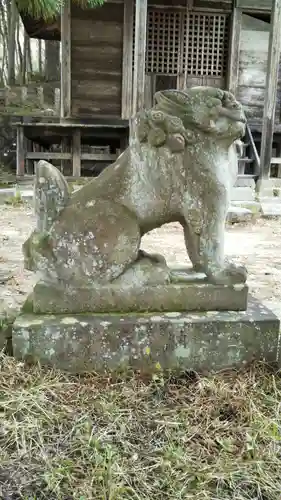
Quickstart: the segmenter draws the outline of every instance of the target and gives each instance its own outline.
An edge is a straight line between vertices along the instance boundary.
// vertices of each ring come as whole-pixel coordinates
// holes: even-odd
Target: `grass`
[[[15,195],[7,198],[5,201],[6,206],[7,205],[16,206],[22,205],[24,203],[21,194],[21,193],[17,188]]]
[[[52,370],[43,369],[37,366],[29,367],[2,355],[0,375],[1,405],[0,412],[0,498],[6,500],[37,500],[42,499],[55,500],[174,500],[183,499],[218,500],[223,499],[246,500],[281,500],[281,420],[280,416],[281,376],[262,364],[256,364],[240,372],[229,371],[209,378],[201,378],[192,372],[176,378],[145,379],[133,374],[114,379],[93,374],[77,377]]]

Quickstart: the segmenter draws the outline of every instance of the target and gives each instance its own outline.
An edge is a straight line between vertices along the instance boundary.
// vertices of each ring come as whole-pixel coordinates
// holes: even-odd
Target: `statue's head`
[[[235,98],[230,92],[211,87],[194,87],[184,91],[176,90],[170,90],[157,92],[155,96],[156,104],[156,108],[171,115],[179,117],[182,121],[185,129],[196,130],[213,136],[217,139],[225,139],[231,142],[244,136],[246,120],[241,104],[237,102]]]

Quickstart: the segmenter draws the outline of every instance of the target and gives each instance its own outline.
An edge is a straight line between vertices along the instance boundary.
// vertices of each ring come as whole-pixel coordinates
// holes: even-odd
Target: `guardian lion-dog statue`
[[[96,178],[71,195],[64,177],[56,168],[44,161],[38,163],[35,187],[36,212],[38,217],[37,228],[23,246],[27,269],[40,270],[44,282],[65,284],[73,287],[104,288],[116,285],[120,289],[172,284],[173,276],[163,256],[150,255],[140,249],[141,238],[144,234],[166,223],[178,222],[182,225],[187,253],[196,272],[204,273],[209,283],[220,285],[238,285],[246,282],[246,269],[224,261],[224,232],[231,191],[237,176],[237,164],[236,143],[245,133],[245,117],[241,106],[229,92],[207,87],[196,87],[184,91],[169,90],[156,93],[154,108],[139,112],[132,120],[129,146],[113,164],[107,168]]]

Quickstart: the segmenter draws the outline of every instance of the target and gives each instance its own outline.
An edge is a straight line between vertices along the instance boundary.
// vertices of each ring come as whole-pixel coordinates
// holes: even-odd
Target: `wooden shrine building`
[[[252,162],[252,174],[257,175],[263,118],[266,82],[268,67],[271,11],[272,0],[107,0],[103,6],[83,10],[66,0],[60,17],[49,23],[22,15],[26,31],[31,37],[61,40],[61,95],[60,117],[24,119],[18,127],[18,174],[24,174],[26,161],[44,158],[54,161],[72,161],[72,175],[80,177],[83,165],[88,162],[108,164],[127,146],[130,117],[140,108],[151,106],[155,91],[168,88],[184,88],[196,85],[208,85],[231,90],[244,106],[248,120],[248,155]],[[275,156],[281,156],[278,135],[281,130],[281,72],[276,90],[274,132],[277,146]],[[40,144],[36,151],[26,151],[25,139]],[[61,150],[54,152],[53,145],[62,143]]]

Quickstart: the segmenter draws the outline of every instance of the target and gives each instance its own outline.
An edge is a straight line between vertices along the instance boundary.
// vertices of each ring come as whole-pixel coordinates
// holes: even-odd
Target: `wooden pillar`
[[[133,81],[133,34],[134,12],[134,0],[124,0],[124,11],[123,34],[123,58],[122,81],[122,119],[129,119],[132,114],[132,103]]]
[[[145,100],[145,72],[146,50],[147,17],[147,0],[135,0],[135,36],[134,61],[133,84],[133,101],[132,112],[133,116],[140,110],[144,108]]]
[[[238,84],[239,70],[239,64],[240,42],[241,31],[242,19],[242,11],[238,8],[234,7],[232,15],[231,24],[230,48],[229,53],[228,81],[228,87],[229,91],[236,95],[237,91]]]
[[[70,117],[71,113],[71,0],[65,0],[62,7],[61,14],[61,111],[60,115],[61,119]]]
[[[24,131],[22,126],[17,126],[17,154],[16,175],[19,176],[23,176],[25,172],[25,146],[24,135]]]
[[[28,175],[34,175],[34,167],[33,160],[26,160],[26,170]],[[27,140],[25,141],[26,149],[26,153],[31,152],[33,152],[33,142],[29,140]]]
[[[261,181],[270,178],[270,170],[272,151],[276,103],[279,65],[281,48],[281,0],[273,0],[273,8],[271,14],[271,21],[269,41],[267,73],[266,79],[265,98],[263,120],[262,131],[261,154]]]
[[[73,160],[72,168],[73,166],[72,173],[73,177],[80,177],[81,175],[81,130],[78,128],[73,131],[72,146],[72,162]]]

